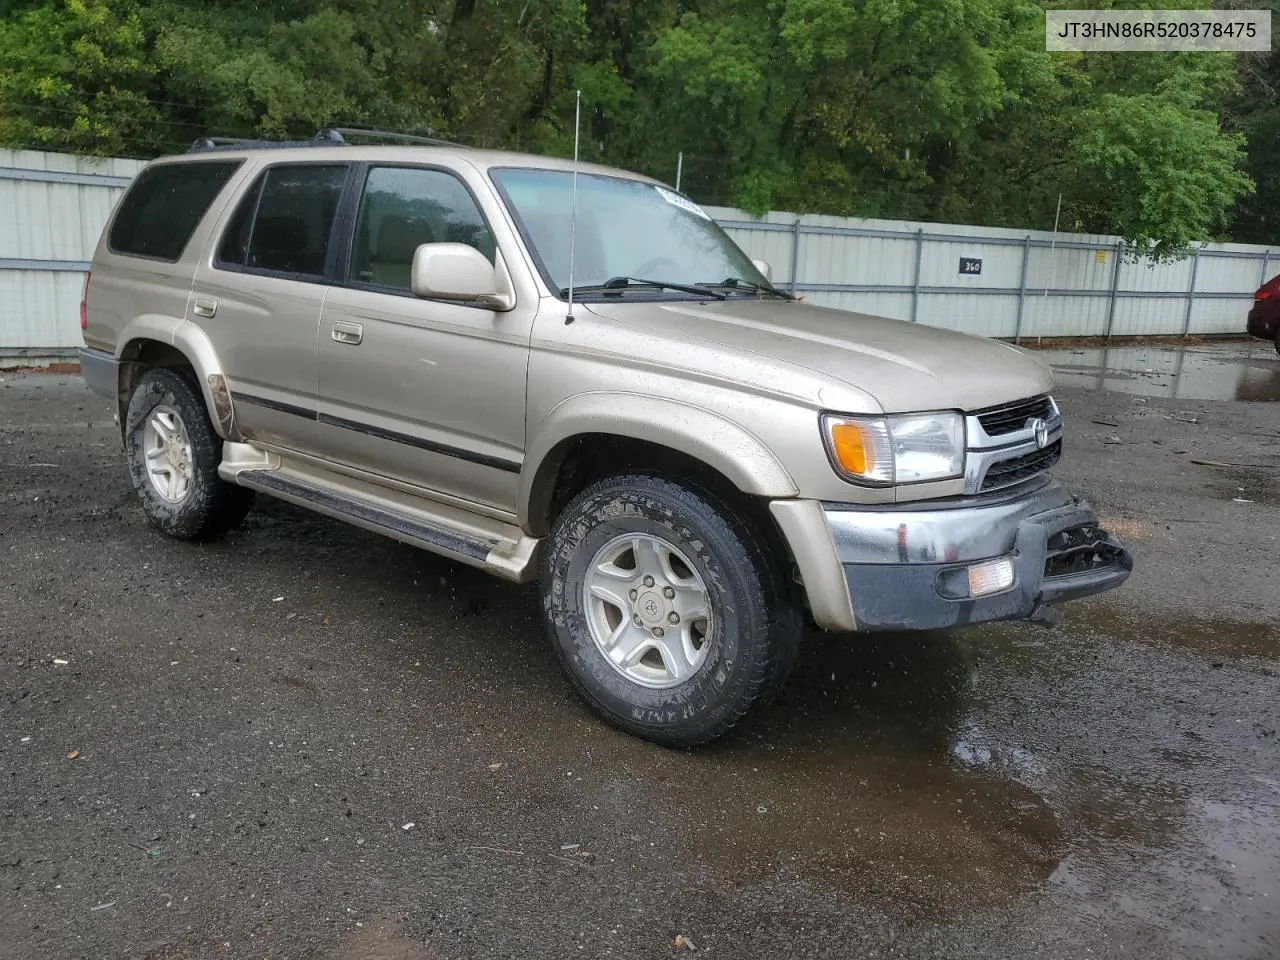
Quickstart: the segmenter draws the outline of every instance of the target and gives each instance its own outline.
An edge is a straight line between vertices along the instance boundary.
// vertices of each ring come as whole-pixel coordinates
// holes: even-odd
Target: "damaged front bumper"
[[[1090,506],[1050,480],[1040,479],[1008,492],[948,501],[885,505],[826,503],[823,508],[832,543],[841,564],[857,629],[880,630],[936,629],[997,620],[1025,619],[1054,623],[1061,615],[1052,605],[1114,589],[1128,579],[1134,563],[1128,550],[1102,528]]]

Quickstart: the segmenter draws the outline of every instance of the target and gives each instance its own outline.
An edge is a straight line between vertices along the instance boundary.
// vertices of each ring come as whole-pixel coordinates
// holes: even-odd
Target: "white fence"
[[[1159,265],[1123,259],[1118,238],[992,228],[772,213],[759,220],[737,210],[708,207],[709,211],[750,255],[770,261],[775,281],[817,303],[1002,338],[1242,333],[1251,295],[1273,268],[1273,253],[1267,247],[1211,243],[1181,262]],[[64,154],[0,150],[0,355],[61,354],[81,345],[77,314],[84,274],[109,210],[143,162],[124,159],[96,161]]]
[[[1240,244],[1207,244],[1182,261],[1160,264],[1125,257],[1118,237],[968,226],[771,213],[759,220],[732,208],[706,208],[750,255],[770,262],[776,282],[816,303],[995,337],[1022,340],[1051,337],[1242,333],[1253,292],[1269,275],[1280,271],[1280,249]]]
[[[27,353],[43,355],[62,353],[82,344],[78,317],[84,277],[103,226],[117,198],[144,163],[126,159],[96,161],[65,154],[0,150],[0,356]]]

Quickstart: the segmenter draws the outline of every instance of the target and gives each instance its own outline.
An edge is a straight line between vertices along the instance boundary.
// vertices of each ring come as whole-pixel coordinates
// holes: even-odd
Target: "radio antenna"
[[[575,120],[575,131],[572,186],[571,191],[571,213],[570,246],[568,289],[568,307],[565,321],[566,325],[574,322],[573,307],[575,255],[576,245],[576,204],[580,131],[580,115],[581,93],[579,89],[576,93]]]

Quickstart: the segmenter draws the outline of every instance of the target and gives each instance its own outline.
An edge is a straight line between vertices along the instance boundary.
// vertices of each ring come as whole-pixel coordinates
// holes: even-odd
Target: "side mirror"
[[[510,310],[515,303],[505,282],[500,284],[498,272],[482,253],[469,245],[457,243],[428,243],[419,245],[414,252],[411,274],[411,289],[415,296],[432,299],[453,300],[499,310]]]
[[[751,262],[756,269],[764,276],[767,281],[772,282],[772,273],[771,266],[767,261],[760,259],[753,259]]]

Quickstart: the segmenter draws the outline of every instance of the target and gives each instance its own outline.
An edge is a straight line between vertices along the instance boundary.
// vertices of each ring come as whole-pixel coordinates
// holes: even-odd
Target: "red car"
[[[1274,341],[1278,352],[1280,352],[1280,274],[1269,280],[1255,292],[1253,306],[1248,315],[1247,324],[1247,331],[1251,336]]]

